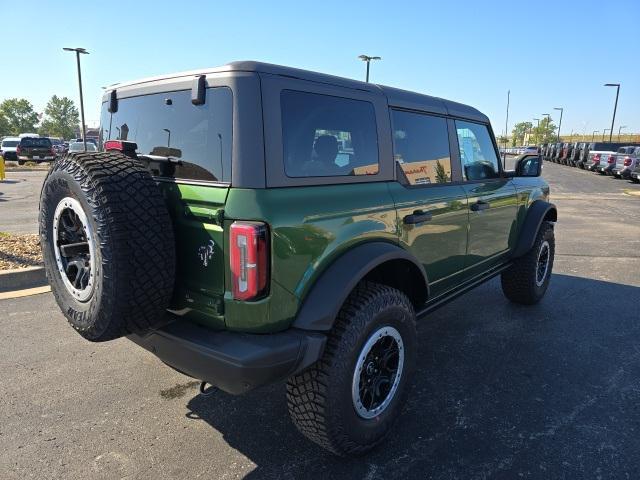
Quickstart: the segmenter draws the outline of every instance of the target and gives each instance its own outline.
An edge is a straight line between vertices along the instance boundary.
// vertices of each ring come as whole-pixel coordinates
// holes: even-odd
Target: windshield
[[[47,138],[23,138],[20,143],[20,147],[29,147],[46,148],[51,147],[51,141]]]
[[[84,143],[81,142],[78,142],[70,144],[69,149],[70,152],[80,151],[84,151]],[[97,150],[96,146],[92,143],[88,141],[87,142],[87,151],[97,151]]]
[[[17,141],[11,140],[5,140],[7,141],[3,141],[1,145],[3,147],[15,147],[21,142]]]

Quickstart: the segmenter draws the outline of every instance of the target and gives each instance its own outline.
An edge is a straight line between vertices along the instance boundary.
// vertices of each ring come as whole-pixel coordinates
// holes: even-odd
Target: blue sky
[[[362,80],[365,66],[356,57],[363,53],[382,56],[383,60],[372,64],[371,81],[451,99],[475,106],[490,117],[497,135],[504,130],[507,89],[511,91],[510,125],[549,113],[557,120],[553,107],[565,107],[562,131],[590,132],[610,127],[616,89],[601,86],[606,82],[622,83],[615,130],[623,124],[626,132],[640,132],[640,38],[638,30],[639,0],[566,2],[561,0],[532,2],[428,1],[360,2],[332,1],[310,2],[295,1],[245,2],[134,1],[120,2],[31,1],[19,4],[16,0],[0,0],[0,18],[7,19],[7,12],[17,12],[2,23],[0,98],[26,97],[41,111],[51,95],[66,95],[78,101],[76,73],[73,55],[62,51],[63,46],[83,46],[92,53],[82,58],[87,122],[97,123],[101,86],[152,75],[223,64],[230,61],[251,59],[294,66]],[[11,73],[12,66],[23,73]]]

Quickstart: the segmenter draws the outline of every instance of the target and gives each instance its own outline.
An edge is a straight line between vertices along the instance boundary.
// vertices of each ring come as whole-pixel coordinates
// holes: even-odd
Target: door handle
[[[477,212],[480,211],[486,210],[490,208],[490,204],[486,201],[478,200],[478,201],[470,206],[471,211]]]
[[[412,213],[414,214],[406,215],[403,219],[404,224],[417,224],[428,221],[432,220],[432,213],[428,211],[417,210]]]

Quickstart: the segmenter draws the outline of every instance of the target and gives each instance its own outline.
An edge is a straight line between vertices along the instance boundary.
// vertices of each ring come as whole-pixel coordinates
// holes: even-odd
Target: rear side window
[[[141,159],[147,162],[153,175],[159,177],[205,181],[231,182],[232,120],[232,91],[226,87],[208,88],[204,105],[192,105],[190,91],[177,91],[120,99],[118,103],[118,111],[109,116],[102,115],[101,140],[112,139],[131,141],[137,144],[137,153]],[[103,114],[106,107],[106,102],[103,106]]]
[[[21,148],[22,147],[48,148],[52,146],[51,141],[47,138],[23,138],[20,143]]]
[[[285,172],[288,177],[309,177],[375,175],[379,170],[377,132],[374,107],[370,102],[317,94],[288,90],[281,92],[282,131]]]
[[[490,134],[486,125],[456,120],[455,122],[464,177],[467,181],[481,180],[499,177],[499,163]]]
[[[2,147],[16,147],[19,143],[19,141],[9,140],[5,140],[7,141],[3,141],[1,144]]]
[[[451,182],[451,162],[448,135],[447,121],[443,118],[422,114],[392,110],[394,157],[405,177],[408,184],[413,185],[447,183]]]

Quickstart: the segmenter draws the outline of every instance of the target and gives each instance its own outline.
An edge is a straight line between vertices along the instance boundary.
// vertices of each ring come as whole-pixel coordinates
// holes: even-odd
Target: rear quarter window
[[[289,178],[376,175],[379,170],[377,129],[373,104],[365,101],[283,89],[281,96],[282,134],[285,172]]]
[[[27,147],[44,148],[51,147],[52,145],[51,141],[47,138],[23,138],[20,143],[20,147]]]
[[[168,92],[120,99],[118,103],[118,111],[110,115],[105,113],[108,104],[103,104],[103,113],[101,121],[100,141],[111,140],[123,140],[137,143],[137,155],[148,164],[149,168],[154,176],[164,178],[219,182],[231,182],[232,122],[232,91],[227,87],[214,87],[207,89],[205,104],[201,105],[191,104],[191,90]]]

